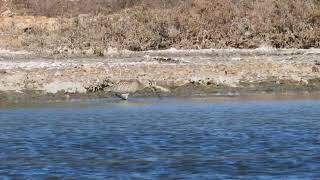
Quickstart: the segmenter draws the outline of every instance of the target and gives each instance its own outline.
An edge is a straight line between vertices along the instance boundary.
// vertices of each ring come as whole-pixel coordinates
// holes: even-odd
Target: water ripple
[[[320,125],[320,102],[310,100],[288,101],[249,101],[229,102],[177,101],[174,100],[144,103],[128,103],[124,106],[114,102],[97,101],[93,102],[81,102],[87,106],[77,106],[78,102],[72,103],[63,103],[52,106],[28,108],[0,109],[0,179],[31,179],[55,178],[100,179],[110,178],[123,179],[148,179],[152,178],[167,179],[179,178],[186,179],[228,179],[232,178],[245,179],[313,179],[320,178],[320,135],[319,131]]]

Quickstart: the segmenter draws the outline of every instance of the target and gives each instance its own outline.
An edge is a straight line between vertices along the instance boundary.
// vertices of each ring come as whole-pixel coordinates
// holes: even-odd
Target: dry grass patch
[[[104,0],[95,0],[91,1],[81,0],[76,1],[58,0],[47,1],[33,0],[12,0],[15,4],[16,12],[37,16],[42,15],[54,17],[68,17],[72,23],[67,26],[61,25],[53,31],[49,31],[45,28],[39,27],[31,27],[32,31],[27,33],[21,32],[20,36],[23,36],[23,46],[33,49],[40,48],[46,48],[55,49],[63,47],[80,50],[94,49],[97,53],[109,47],[139,51],[141,50],[174,48],[225,48],[229,47],[240,48],[255,48],[266,44],[278,48],[320,48],[320,2],[316,0],[192,0],[175,1],[171,0],[137,0],[133,1],[125,0]]]

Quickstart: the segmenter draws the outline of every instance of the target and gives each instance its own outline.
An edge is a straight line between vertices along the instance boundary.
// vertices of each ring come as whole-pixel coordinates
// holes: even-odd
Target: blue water
[[[31,104],[19,107],[3,107],[0,111],[0,179],[43,179],[47,178],[68,179],[184,179],[320,179],[320,101],[316,100],[252,101],[220,101],[168,99],[164,100],[142,99],[134,99],[128,102],[101,100],[87,100],[71,102]]]

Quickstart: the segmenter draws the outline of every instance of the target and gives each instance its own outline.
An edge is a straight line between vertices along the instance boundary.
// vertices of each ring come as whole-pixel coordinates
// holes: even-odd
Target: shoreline
[[[131,97],[178,97],[224,95],[229,96],[260,93],[279,94],[291,92],[298,93],[308,92],[306,93],[320,92],[320,49],[261,49],[218,49],[196,50],[180,50],[172,49],[160,51],[142,51],[138,52],[126,51],[114,51],[106,56],[99,58],[90,57],[48,58],[39,57],[27,52],[0,51],[0,100],[7,101],[42,99],[95,98],[114,97],[114,92],[109,89],[120,84],[143,84],[141,88],[131,92]],[[151,80],[159,90],[155,92],[147,85]]]
[[[0,98],[0,109],[15,108],[32,108],[49,107],[66,103],[82,103],[83,105],[87,104],[88,105],[92,103],[94,104],[100,102],[109,103],[113,103],[121,105],[146,105],[155,103],[159,103],[182,102],[187,101],[209,103],[219,103],[248,102],[271,101],[269,102],[288,101],[306,101],[304,100],[316,101],[320,100],[320,91],[314,92],[301,92],[293,92],[271,93],[261,92],[242,94],[233,95],[227,94],[222,94],[198,96],[195,95],[191,96],[167,96],[163,97],[147,96],[134,96],[128,99],[128,101],[124,101],[116,97],[108,96],[91,96],[82,94],[72,95],[67,97],[65,96],[36,96],[28,97],[24,96],[24,98],[20,97],[16,97],[16,99],[12,99],[9,101],[2,101]],[[86,105],[81,107],[87,107]]]

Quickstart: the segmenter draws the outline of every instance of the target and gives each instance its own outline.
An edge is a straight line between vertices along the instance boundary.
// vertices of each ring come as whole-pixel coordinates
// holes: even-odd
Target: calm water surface
[[[70,102],[52,103],[40,103],[30,104],[18,107],[4,107],[0,109],[0,179],[43,179],[47,178],[104,179],[219,179],[320,179],[320,100],[247,101],[213,101],[204,99],[192,100],[166,99],[162,100],[148,99],[133,99],[127,102],[104,100],[86,100]]]

